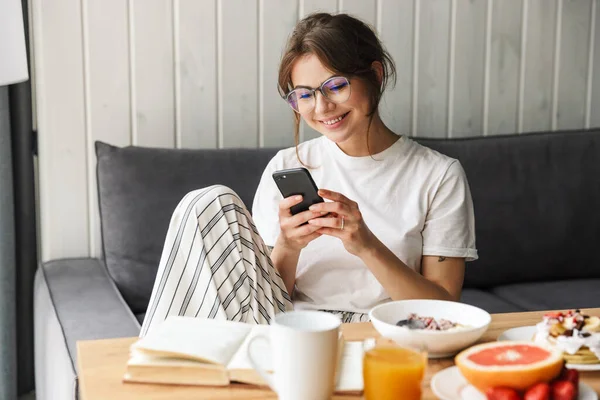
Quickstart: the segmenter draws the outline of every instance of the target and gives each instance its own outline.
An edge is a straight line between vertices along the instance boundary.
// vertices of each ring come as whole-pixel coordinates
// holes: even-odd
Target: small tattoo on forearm
[[[438,262],[442,262],[446,260],[446,257],[442,256],[441,255],[438,259]]]

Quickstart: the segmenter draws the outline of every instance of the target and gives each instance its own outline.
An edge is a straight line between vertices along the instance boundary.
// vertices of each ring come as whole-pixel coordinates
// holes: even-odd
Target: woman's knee
[[[235,203],[243,204],[242,200],[234,190],[224,185],[218,184],[188,192],[182,199],[176,209],[188,209],[191,207],[199,208],[204,208],[208,205],[215,202],[215,200],[223,201],[226,203],[234,202]]]

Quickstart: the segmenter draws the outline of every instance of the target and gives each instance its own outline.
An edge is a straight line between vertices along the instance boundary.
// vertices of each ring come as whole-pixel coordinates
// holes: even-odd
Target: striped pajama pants
[[[144,336],[158,325],[169,315],[190,316],[204,318],[217,318],[259,324],[268,324],[276,313],[293,310],[293,306],[280,275],[274,267],[269,256],[269,250],[258,233],[250,214],[237,194],[226,186],[217,185],[187,193],[175,210],[171,219],[148,308],[141,329],[140,336]],[[344,322],[366,321],[369,316],[360,313],[329,311],[341,317]]]

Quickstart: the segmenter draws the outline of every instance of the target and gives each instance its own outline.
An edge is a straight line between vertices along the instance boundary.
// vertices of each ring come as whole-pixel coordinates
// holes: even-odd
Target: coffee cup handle
[[[263,340],[270,344],[270,341],[268,337],[264,335],[257,335],[251,339],[248,344],[247,351],[247,355],[249,360],[253,367],[260,375],[264,379],[268,385],[273,391],[277,392],[274,383],[272,376],[264,369],[260,366],[258,362],[253,358],[252,351],[252,347],[254,343],[258,340]]]

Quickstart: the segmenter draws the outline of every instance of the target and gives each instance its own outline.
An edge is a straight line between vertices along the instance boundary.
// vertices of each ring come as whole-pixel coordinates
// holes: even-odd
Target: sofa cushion
[[[465,170],[472,193],[475,211],[476,243],[479,253],[479,260],[467,264],[465,287],[488,287],[513,283],[584,278],[600,278],[600,267],[594,250],[600,240],[600,145],[600,129],[586,131],[570,131],[448,140],[418,140],[422,143],[452,157],[459,159]]]
[[[276,154],[276,149],[217,149],[192,150],[128,147],[120,148],[96,141],[98,188],[104,258],[110,274],[128,304],[134,313],[144,312],[148,304],[171,214],[182,197],[189,191],[219,183],[230,187],[237,192],[246,205],[250,207],[262,173],[268,162]]]
[[[496,313],[519,312],[526,311],[526,310],[518,306],[491,293],[477,289],[466,289],[462,291],[460,302],[478,307],[483,309],[490,313]]]
[[[595,308],[600,306],[600,279],[587,279],[585,280],[571,280],[515,284],[497,287],[492,289],[492,293],[525,309],[533,311],[543,310],[558,309]]]
[[[136,319],[137,319],[141,326],[143,323],[143,321],[145,317],[146,313],[147,312],[142,312],[144,313],[139,313],[135,314]]]

